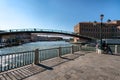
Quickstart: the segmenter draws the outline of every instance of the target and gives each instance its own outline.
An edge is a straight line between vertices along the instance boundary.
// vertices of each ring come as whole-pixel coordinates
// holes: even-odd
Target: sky
[[[74,32],[74,26],[80,22],[91,22],[95,21],[99,22],[100,20],[100,14],[104,14],[104,20],[102,21],[106,22],[108,19],[115,20],[120,20],[120,4],[119,6],[120,0],[0,0],[0,30],[17,29],[27,29],[31,28],[48,29],[59,30],[70,31]]]

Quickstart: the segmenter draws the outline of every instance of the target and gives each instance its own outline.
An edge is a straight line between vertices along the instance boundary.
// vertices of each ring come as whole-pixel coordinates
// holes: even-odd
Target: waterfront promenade
[[[38,65],[34,65],[34,64],[19,68],[0,73],[0,79],[3,80],[37,80],[120,80],[120,56],[118,55],[114,55],[100,54],[96,54],[96,53],[91,51],[87,52],[83,51],[85,52],[79,51],[81,52],[77,52],[74,54],[68,54],[60,58],[59,57],[47,60],[42,62]]]

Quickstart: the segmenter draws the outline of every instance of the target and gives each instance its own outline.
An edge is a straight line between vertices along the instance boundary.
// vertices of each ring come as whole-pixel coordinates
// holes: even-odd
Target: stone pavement
[[[70,56],[65,56],[61,58],[56,58],[48,60],[47,60],[43,62],[38,66],[42,67],[41,66],[45,68],[46,68],[46,70],[42,72],[40,72],[36,74],[26,78],[23,79],[26,80],[120,80],[120,56],[114,55],[101,54],[97,54],[94,52],[78,52],[73,55],[71,53]]]
[[[10,70],[0,73],[0,80],[120,80],[120,56],[118,55],[113,55],[101,54],[97,54],[94,52],[85,52],[79,51],[81,52],[77,52],[74,54],[69,54],[65,55],[60,58],[58,57],[43,61],[39,64],[37,65],[31,64],[33,65],[29,65],[22,67]]]
[[[82,55],[83,54],[68,54],[61,57],[58,57],[47,60],[40,62],[40,64],[36,65],[33,64],[24,66],[19,68],[17,68],[3,72],[0,73],[0,80],[22,80],[26,78],[42,72],[48,70],[53,70],[53,67],[57,66],[64,63],[75,59]]]

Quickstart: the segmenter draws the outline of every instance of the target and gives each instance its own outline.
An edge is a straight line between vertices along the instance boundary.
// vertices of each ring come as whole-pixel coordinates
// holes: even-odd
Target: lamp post
[[[100,28],[100,46],[101,54],[103,49],[102,44],[102,30],[103,22],[102,24],[104,16],[102,13],[100,16],[101,23]]]

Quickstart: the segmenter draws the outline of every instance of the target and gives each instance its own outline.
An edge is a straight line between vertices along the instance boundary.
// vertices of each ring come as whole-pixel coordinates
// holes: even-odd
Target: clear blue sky
[[[49,29],[53,29],[69,31],[73,31],[73,28],[78,22],[91,21],[91,22],[97,20],[95,21],[100,21],[99,17],[101,13],[104,14],[104,21],[108,20],[106,19],[116,20],[120,19],[120,0],[0,0],[0,29],[15,29],[28,28],[32,28]]]

